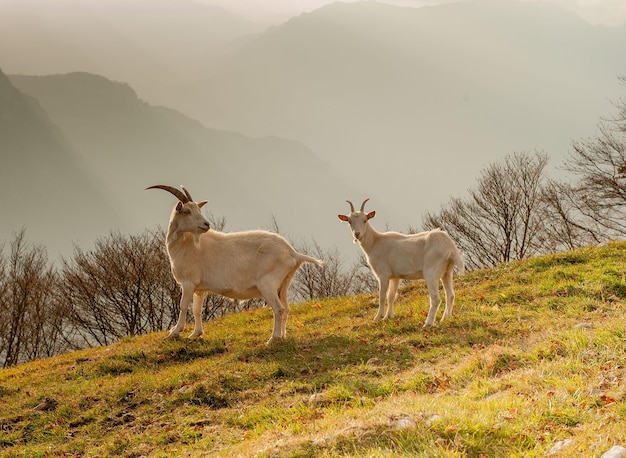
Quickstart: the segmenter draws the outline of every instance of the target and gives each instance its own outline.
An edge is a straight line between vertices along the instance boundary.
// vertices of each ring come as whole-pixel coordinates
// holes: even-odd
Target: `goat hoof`
[[[270,345],[278,343],[282,341],[283,339],[282,337],[272,336],[266,343],[266,345]]]
[[[429,324],[427,323],[423,325],[422,329],[424,329],[425,330],[433,327],[433,324]]]
[[[188,338],[193,340],[200,339],[202,338],[202,334],[199,334],[193,333],[189,335]]]

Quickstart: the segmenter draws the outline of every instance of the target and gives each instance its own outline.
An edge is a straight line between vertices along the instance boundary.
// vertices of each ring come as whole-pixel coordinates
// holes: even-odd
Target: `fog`
[[[266,0],[262,1],[250,0],[197,0],[207,4],[218,5],[228,10],[244,16],[252,20],[267,24],[274,24],[282,22],[292,16],[311,11],[335,0]],[[626,23],[626,3],[622,0],[547,0],[579,15],[586,20],[593,24],[600,24],[614,26]],[[380,2],[410,7],[448,3],[455,0],[379,0]],[[359,0],[342,0],[349,3]],[[541,1],[539,0],[526,0],[530,1]]]
[[[378,211],[374,226],[402,231],[420,226],[424,213],[436,211],[452,197],[465,196],[484,167],[514,152],[544,151],[551,157],[551,172],[558,173],[572,142],[593,136],[600,117],[614,114],[612,102],[625,94],[616,77],[626,73],[626,7],[622,1],[525,1],[481,0],[456,2],[405,0],[375,2],[188,0],[0,0],[0,71],[9,78],[0,78],[0,201],[5,215],[0,223],[0,239],[6,243],[13,232],[25,226],[29,238],[49,246],[51,254],[71,254],[73,242],[85,247],[111,230],[131,232],[166,224],[172,203],[168,196],[143,190],[153,184],[186,185],[197,199],[210,199],[208,211],[227,220],[227,230],[276,227],[293,240],[317,241],[324,247],[338,246],[348,257],[359,252],[336,215],[347,210],[346,198],[358,203],[370,197],[369,207]]]

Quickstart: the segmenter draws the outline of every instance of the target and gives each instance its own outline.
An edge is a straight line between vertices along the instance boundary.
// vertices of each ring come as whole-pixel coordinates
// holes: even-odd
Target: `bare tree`
[[[549,227],[545,238],[546,245],[555,250],[570,249],[615,238],[623,238],[626,234],[626,100],[622,99],[615,104],[618,110],[616,117],[601,119],[598,128],[598,135],[594,138],[573,142],[572,150],[563,167],[564,170],[572,174],[573,178],[565,182],[550,181],[545,188],[543,198],[545,203],[544,220]],[[619,78],[626,86],[626,75]]]
[[[356,271],[356,283],[358,289],[354,289],[354,293],[370,293],[377,292],[379,288],[378,278],[374,275],[364,254],[361,252],[356,263],[353,266]]]
[[[25,230],[21,230],[12,240],[8,256],[1,252],[0,263],[0,363],[5,367],[41,357],[48,356],[61,352],[63,348],[59,345],[58,333],[61,332],[64,315],[58,311],[54,296],[55,292],[56,275],[48,260],[44,246],[28,244],[25,237]]]
[[[546,252],[557,252],[574,249],[600,242],[604,239],[598,226],[588,219],[580,212],[577,191],[572,184],[549,179],[543,189],[541,216],[545,226],[542,239],[542,243]]]
[[[298,251],[324,260],[324,267],[304,265],[296,272],[293,284],[294,300],[310,300],[314,299],[344,296],[362,291],[364,287],[360,271],[361,264],[356,263],[346,269],[337,248],[325,250],[314,240],[311,244],[303,243],[298,245]]]
[[[63,260],[60,290],[68,302],[70,311],[69,316],[74,332],[70,340],[77,346],[109,344],[124,336],[141,334],[166,329],[176,321],[178,313],[176,309],[180,292],[171,274],[168,259],[163,242],[164,235],[162,230],[145,232],[134,236],[123,236],[117,232],[96,241],[93,251],[84,251],[76,246],[72,260]]]
[[[505,157],[504,161],[488,166],[480,175],[477,188],[469,190],[469,199],[454,198],[437,214],[427,213],[422,224],[427,229],[439,227],[447,231],[466,255],[469,268],[476,268],[493,266],[499,263],[528,257],[541,252],[544,226],[540,212],[543,184],[546,178],[545,173],[548,158],[545,153],[514,153]]]
[[[572,151],[564,168],[575,176],[576,180],[571,187],[571,205],[580,215],[580,224],[593,234],[595,239],[622,238],[626,236],[626,102],[622,101],[620,112],[616,118],[601,120],[597,137],[589,140],[574,142]]]

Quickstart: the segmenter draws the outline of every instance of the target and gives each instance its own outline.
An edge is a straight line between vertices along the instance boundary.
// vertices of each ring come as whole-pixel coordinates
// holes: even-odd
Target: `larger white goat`
[[[454,266],[457,266],[459,273],[464,272],[464,263],[461,254],[447,233],[437,229],[416,234],[407,235],[394,232],[379,233],[368,223],[375,215],[375,210],[365,214],[364,208],[367,198],[361,206],[360,211],[355,211],[352,203],[348,201],[351,211],[349,215],[338,214],[339,219],[350,224],[355,243],[359,243],[367,258],[368,262],[379,282],[379,308],[375,320],[393,318],[393,306],[400,279],[414,280],[425,279],[430,297],[430,308],[424,327],[433,325],[441,300],[438,284],[442,281],[446,294],[446,307],[442,320],[451,316],[454,304],[454,293],[452,281]],[[389,307],[385,315],[385,302]]]
[[[267,344],[286,337],[286,325],[290,308],[287,301],[287,292],[296,270],[306,261],[322,266],[322,261],[297,252],[285,239],[277,234],[261,230],[227,233],[210,230],[210,224],[200,210],[208,201],[194,202],[188,191],[182,186],[184,193],[172,186],[156,185],[145,189],[162,189],[171,193],[179,199],[171,214],[166,239],[166,245],[173,275],[182,288],[179,317],[177,323],[170,331],[169,336],[178,336],[185,326],[188,306],[193,300],[194,330],[189,338],[200,337],[203,332],[201,317],[203,303],[209,291],[239,300],[262,298],[273,309],[274,321],[273,333]]]

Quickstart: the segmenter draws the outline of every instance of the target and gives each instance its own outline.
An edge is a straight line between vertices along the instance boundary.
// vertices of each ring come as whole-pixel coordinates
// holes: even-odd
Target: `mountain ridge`
[[[0,146],[2,165],[0,169],[0,201],[4,214],[0,226],[0,236],[6,248],[13,235],[25,228],[27,240],[47,246],[51,254],[70,253],[74,242],[91,242],[101,226],[113,222],[123,228],[121,217],[102,192],[101,184],[87,173],[87,167],[60,129],[36,100],[18,91],[0,69]],[[85,218],[73,218],[77,208],[84,208],[86,203],[99,209]]]
[[[337,2],[273,27],[222,59],[214,71],[192,90],[196,98],[187,101],[181,110],[215,127],[239,131],[254,136],[262,133],[300,139],[339,169],[351,170],[370,183],[383,183],[380,198],[397,217],[394,224],[413,224],[402,215],[402,208],[411,202],[404,196],[407,183],[414,183],[419,208],[434,210],[451,195],[463,194],[483,166],[515,151],[545,150],[558,163],[566,156],[570,141],[593,134],[599,118],[612,108],[608,100],[619,95],[618,74],[626,71],[621,56],[626,55],[626,26],[612,27],[592,26],[567,11],[550,6],[518,2],[467,2],[416,8],[366,2],[344,3]],[[419,173],[425,162],[430,172],[426,175]],[[463,163],[462,167],[450,169],[450,163]],[[439,183],[449,176],[448,189]],[[398,170],[384,164],[403,164]],[[432,204],[420,196],[432,195]],[[370,167],[373,160],[381,166]]]
[[[370,198],[391,229],[403,231],[408,227],[419,227],[421,215],[438,209],[451,197],[464,196],[483,168],[512,152],[547,152],[555,170],[567,155],[571,141],[594,136],[599,118],[612,112],[611,101],[621,96],[617,74],[626,72],[622,56],[626,54],[626,27],[592,26],[568,12],[549,5],[518,1],[496,2],[474,1],[414,8],[364,2],[331,4],[255,34],[240,33],[215,53],[204,54],[186,77],[172,83],[170,70],[146,63],[144,75],[134,80],[102,72],[107,81],[124,81],[136,93],[129,99],[131,114],[99,113],[115,135],[93,134],[99,144],[89,145],[91,134],[75,115],[90,110],[79,99],[66,120],[52,119],[74,131],[70,141],[96,153],[105,148],[136,168],[151,169],[152,178],[189,186],[213,182],[209,195],[245,180],[246,196],[257,195],[258,186],[268,192],[263,210],[251,212],[249,219],[233,200],[216,209],[238,228],[267,224],[273,211],[267,207],[288,197],[285,208],[311,207],[314,212],[334,214],[344,200]],[[252,153],[255,141],[269,160],[252,164],[259,172],[242,181],[235,168],[201,177],[196,169],[190,176],[176,156],[179,148],[192,150],[195,163],[205,163],[221,149],[232,151],[236,144]],[[297,172],[283,170],[283,152],[317,158]],[[98,46],[71,63],[85,70],[93,59],[104,66],[110,54]],[[101,159],[95,168],[105,183],[128,172]],[[308,215],[305,226],[332,243],[338,236]],[[108,188],[104,195],[140,199],[138,182],[131,190],[128,176],[126,194]],[[188,138],[199,135],[212,147],[203,149]],[[166,82],[176,87],[149,92],[148,86]],[[131,44],[128,52],[140,52],[142,58],[150,59],[154,51],[139,51]],[[327,188],[332,185],[319,204],[310,196]],[[27,53],[21,54],[34,67],[46,67]],[[313,183],[311,192],[301,192],[299,182]],[[178,60],[159,57],[167,68]],[[133,144],[120,145],[122,131]],[[278,142],[277,138],[290,138],[301,145]],[[300,234],[294,218],[289,234]],[[117,19],[127,28],[133,16]],[[188,119],[184,119],[158,106],[167,106]],[[211,138],[199,133],[205,126],[212,131]],[[109,38],[117,43],[124,39],[118,32]],[[202,55],[204,43],[191,50]],[[99,109],[111,101],[102,96]],[[262,183],[272,182],[270,187],[289,191],[273,191]],[[119,75],[133,73],[118,67]],[[145,161],[152,149],[153,161]],[[227,217],[233,207],[237,214]]]
[[[124,216],[126,230],[134,232],[157,225],[164,226],[173,203],[167,196],[143,192],[144,188],[154,184],[185,185],[198,200],[210,199],[209,212],[225,218],[229,229],[246,229],[278,225],[288,236],[322,240],[329,243],[334,229],[315,216],[332,204],[335,196],[347,194],[349,188],[326,162],[319,160],[311,150],[297,141],[275,137],[253,138],[238,133],[211,129],[173,109],[151,105],[141,99],[128,84],[111,81],[103,77],[86,73],[74,73],[45,76],[11,75],[10,79],[16,87],[39,101],[83,160],[93,176],[104,185],[106,194]]]

